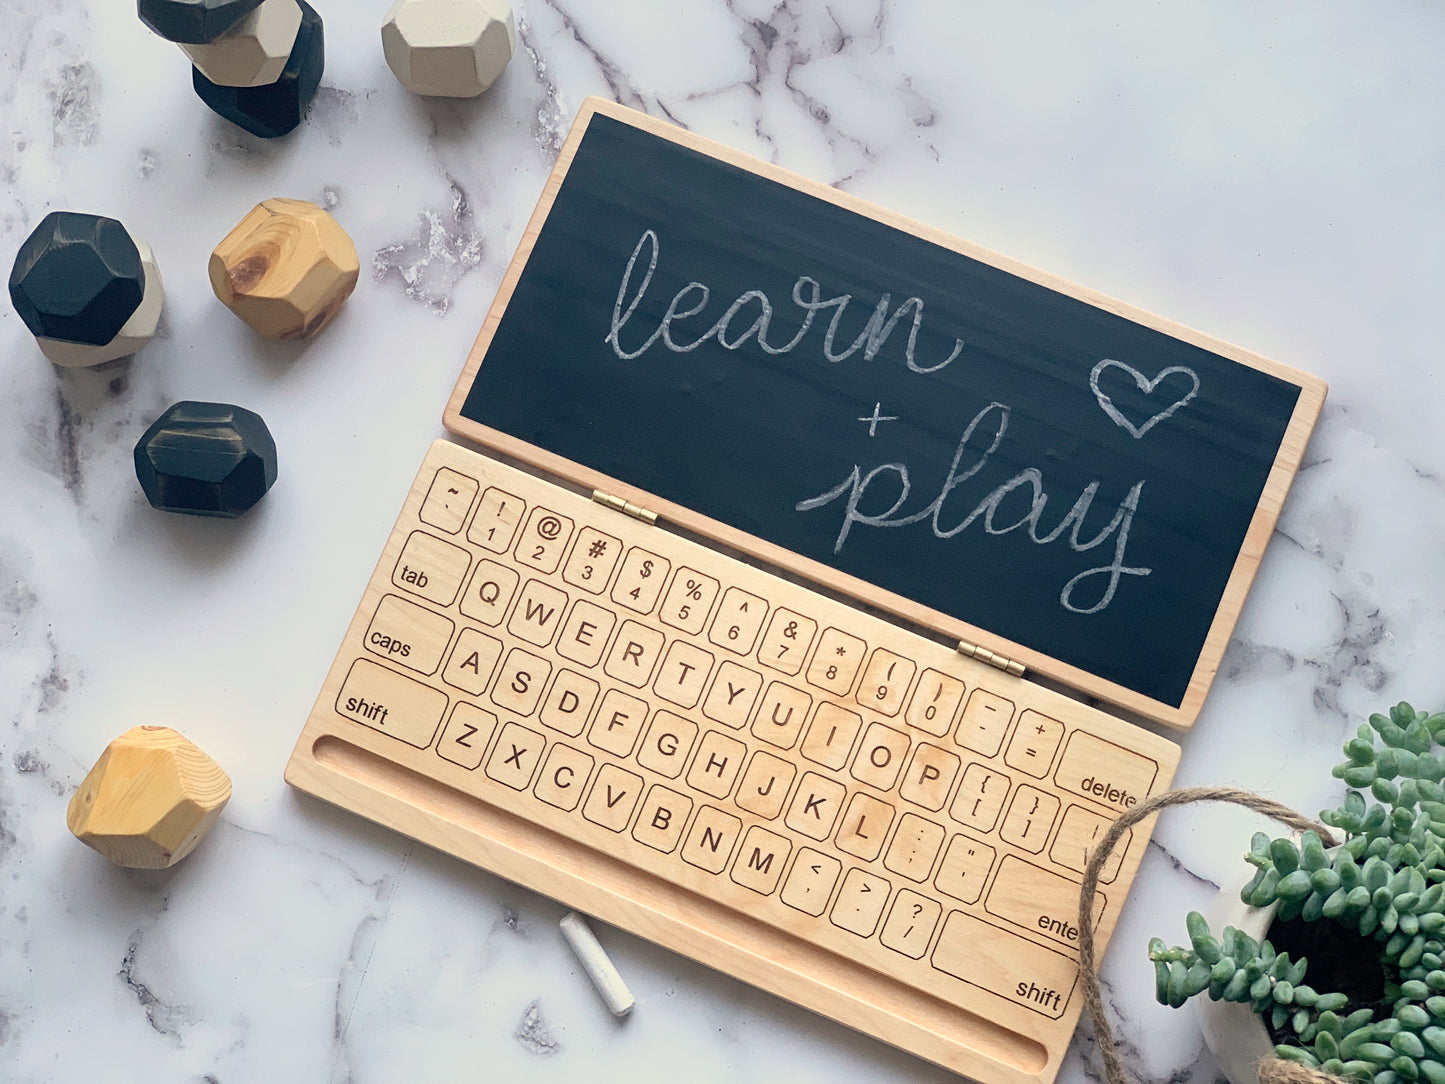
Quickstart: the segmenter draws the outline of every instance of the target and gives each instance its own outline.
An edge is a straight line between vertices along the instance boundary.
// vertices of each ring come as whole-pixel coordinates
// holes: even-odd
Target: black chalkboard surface
[[[1178,726],[1193,722],[1325,395],[1319,381],[1058,281],[608,103],[584,108],[447,412],[453,431],[554,468],[565,460],[589,486],[604,478],[695,530],[723,524],[722,541],[782,562],[954,637],[976,632],[978,642],[1116,703]]]

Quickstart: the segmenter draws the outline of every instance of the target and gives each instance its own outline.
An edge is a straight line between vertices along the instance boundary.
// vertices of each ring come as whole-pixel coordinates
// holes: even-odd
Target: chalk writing
[[[710,340],[733,352],[753,338],[766,354],[779,355],[794,351],[808,334],[819,312],[833,309],[822,344],[823,356],[831,363],[843,362],[861,350],[864,360],[874,360],[902,319],[912,315],[904,356],[909,371],[922,374],[936,372],[957,359],[965,343],[955,337],[951,351],[943,360],[924,367],[916,359],[917,339],[923,323],[924,302],[918,297],[909,297],[890,313],[891,293],[883,292],[861,332],[846,349],[834,349],[843,317],[854,297],[847,293],[824,299],[820,282],[804,274],[793,283],[790,300],[803,312],[802,322],[790,340],[780,345],[767,340],[776,310],[765,292],[752,288],[741,293],[705,332],[690,341],[680,341],[674,334],[675,325],[702,313],[712,299],[709,286],[692,280],[673,296],[660,323],[640,345],[629,349],[622,345],[622,334],[643,301],[658,266],[661,246],[656,232],[650,228],[643,231],[625,267],[612,313],[610,329],[605,339],[620,360],[638,359],[660,341],[671,353],[687,354]],[[634,271],[646,250],[647,268],[629,301]],[[737,329],[733,324],[740,316],[744,320],[753,313],[750,324]]]
[[[947,477],[936,497],[927,506],[908,514],[900,514],[912,490],[907,464],[886,462],[864,473],[857,463],[839,485],[817,496],[800,501],[794,507],[799,512],[813,511],[843,499],[843,520],[832,552],[840,553],[854,525],[895,529],[927,520],[935,537],[949,540],[979,520],[989,535],[1006,535],[1022,527],[1032,542],[1046,546],[1066,535],[1069,547],[1076,553],[1086,553],[1114,538],[1114,554],[1110,563],[1085,570],[1070,578],[1060,591],[1059,604],[1074,614],[1101,613],[1112,601],[1122,576],[1148,577],[1153,569],[1127,566],[1124,554],[1145,481],[1135,483],[1121,502],[1109,523],[1090,539],[1082,537],[1083,525],[1099,489],[1099,480],[1089,482],[1059,523],[1042,535],[1040,525],[1050,498],[1044,490],[1042,471],[1034,467],[1023,469],[982,497],[961,520],[945,527],[944,509],[953,491],[983,470],[1004,439],[1011,411],[1007,405],[994,401],[973,416],[958,443]],[[892,476],[897,492],[892,504],[882,513],[865,513],[859,509],[870,488]],[[1028,512],[1011,523],[998,522],[1000,505],[1017,489],[1029,496]],[[1092,606],[1074,596],[1085,582],[1103,577],[1103,588]],[[976,435],[983,439],[992,435],[987,448],[965,467],[964,457]]]
[[[1158,423],[1167,419],[1194,399],[1200,388],[1199,376],[1191,369],[1183,366],[1170,366],[1160,371],[1153,380],[1147,380],[1141,372],[1125,363],[1105,358],[1095,366],[1090,375],[1090,386],[1104,412],[1118,425],[1126,430],[1137,440],[1141,438]],[[1117,408],[1109,395],[1100,388],[1099,380],[1102,373],[1108,368],[1117,368],[1133,377],[1137,387],[1146,395],[1152,394],[1156,387],[1169,376],[1179,374],[1187,376],[1192,382],[1192,389],[1164,410],[1150,417],[1143,425],[1136,428]]]

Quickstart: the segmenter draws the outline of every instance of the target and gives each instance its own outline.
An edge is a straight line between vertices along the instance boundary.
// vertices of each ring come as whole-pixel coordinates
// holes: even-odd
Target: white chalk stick
[[[571,911],[560,922],[561,931],[609,1009],[615,1016],[624,1017],[632,1011],[635,1001],[626,984],[587,924],[583,916]]]

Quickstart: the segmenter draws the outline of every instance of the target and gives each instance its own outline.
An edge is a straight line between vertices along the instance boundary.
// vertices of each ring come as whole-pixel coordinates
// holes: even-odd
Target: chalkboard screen
[[[1176,726],[1191,723],[1259,557],[1237,562],[1248,535],[1261,551],[1324,395],[1320,382],[1066,286],[945,237],[901,228],[881,212],[692,137],[679,144],[655,122],[600,104],[584,110],[447,412],[452,430],[496,445],[498,433],[761,540],[909,602],[908,617],[936,613],[1018,649],[1017,657]]]

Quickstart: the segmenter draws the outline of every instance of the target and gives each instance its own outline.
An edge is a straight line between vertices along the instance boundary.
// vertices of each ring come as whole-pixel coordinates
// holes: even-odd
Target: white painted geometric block
[[[249,87],[270,85],[280,79],[302,23],[302,11],[296,0],[264,0],[261,4],[247,15],[230,31],[210,43],[180,45],[196,68],[208,79],[219,86]]]
[[[473,97],[482,93],[496,80],[516,50],[516,33],[512,10],[506,0],[398,0],[387,14],[381,31],[386,60],[400,82],[410,91],[424,96]]]
[[[69,368],[91,367],[133,354],[150,342],[156,332],[164,302],[164,290],[157,261],[151,247],[143,241],[134,240],[140,255],[144,277],[144,289],[141,303],[111,341],[103,345],[94,345],[43,338],[35,339],[43,354],[55,364]]]

